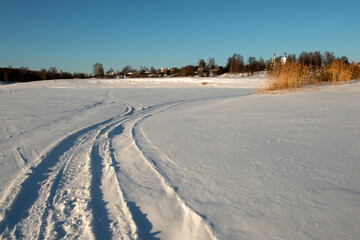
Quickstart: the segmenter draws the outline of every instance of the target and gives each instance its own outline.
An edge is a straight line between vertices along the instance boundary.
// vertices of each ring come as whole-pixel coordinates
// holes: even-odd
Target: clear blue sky
[[[106,72],[109,68],[120,71],[126,64],[137,68],[141,66],[153,67],[181,67],[188,64],[196,65],[200,58],[207,59],[214,56],[217,65],[225,65],[228,57],[236,53],[243,55],[246,61],[249,56],[262,57],[266,60],[272,57],[274,51],[279,55],[285,51],[298,55],[303,51],[333,51],[337,57],[347,56],[349,60],[360,61],[360,0],[327,0],[279,1],[260,0],[256,1],[228,0],[219,1],[187,0],[178,1],[164,0],[120,0],[116,1],[68,0],[1,0],[0,29],[0,67],[12,66],[17,67],[25,66],[35,70],[55,66],[59,71],[92,73],[92,66],[97,62],[102,63]]]

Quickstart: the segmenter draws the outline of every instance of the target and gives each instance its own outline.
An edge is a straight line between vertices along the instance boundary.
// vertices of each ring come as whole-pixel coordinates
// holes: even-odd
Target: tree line
[[[240,73],[250,73],[262,71],[266,70],[266,61],[262,57],[258,60],[254,57],[250,56],[245,64],[243,56],[239,54],[234,54],[233,56],[228,58],[226,66],[220,66],[215,63],[215,58],[210,58],[206,61],[203,59],[199,59],[197,65],[187,65],[180,68],[175,67],[169,68],[155,69],[154,67],[150,67],[142,66],[138,69],[133,68],[129,65],[125,66],[121,71],[115,71],[111,68],[105,72],[102,63],[97,63],[93,65],[93,76],[99,78],[105,78],[103,77],[111,78],[115,76],[130,77],[154,77],[152,76],[161,77],[167,76],[172,77],[180,76],[178,77],[194,76],[196,75],[205,77],[219,75],[227,73],[233,74]]]
[[[295,54],[289,54],[287,61],[298,63],[305,66],[320,67],[327,66],[331,64],[336,60],[346,64],[351,64],[346,56],[338,57],[336,57],[336,56],[333,52],[325,51],[323,55],[320,51],[316,51],[314,52],[302,52],[297,58]],[[277,62],[280,62],[281,57],[277,57]]]
[[[221,66],[217,65],[214,58],[210,58],[206,61],[203,59],[199,59],[196,65],[189,65],[179,68],[176,67],[156,69],[153,67],[142,66],[138,69],[134,68],[129,65],[124,66],[121,71],[115,71],[111,68],[105,73],[104,68],[100,62],[93,65],[93,71],[91,75],[84,73],[70,73],[61,71],[57,71],[56,67],[50,67],[48,70],[42,69],[38,71],[30,70],[26,67],[18,68],[6,67],[8,68],[0,68],[0,81],[5,82],[25,82],[41,80],[62,79],[82,79],[91,77],[102,78],[129,77],[168,77],[205,76],[203,77],[221,75],[227,73],[233,74],[244,73],[252,74],[252,73],[271,69],[273,67],[272,58],[265,61],[262,57],[257,59],[251,55],[245,63],[243,55],[235,54],[228,58],[225,66]],[[302,52],[297,58],[295,54],[288,54],[287,62],[295,62],[307,66],[326,66],[332,63],[333,61],[338,60],[344,63],[349,64],[348,58],[344,56],[340,58],[336,57],[334,53],[326,51],[323,55],[318,51],[314,52]],[[280,62],[280,57],[278,57],[276,62]]]
[[[26,82],[43,80],[62,79],[77,79],[75,78],[82,79],[90,77],[85,73],[70,73],[61,71],[57,71],[56,67],[51,67],[47,70],[45,69],[37,70],[39,71],[30,70],[26,67],[17,68],[7,67],[5,68],[0,68],[0,81],[5,82]]]

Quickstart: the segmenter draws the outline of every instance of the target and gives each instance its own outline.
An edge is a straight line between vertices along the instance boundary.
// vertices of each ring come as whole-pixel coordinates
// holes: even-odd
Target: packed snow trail
[[[216,239],[211,228],[201,217],[182,201],[173,188],[169,184],[166,177],[152,162],[151,159],[146,158],[136,142],[136,126],[138,122],[156,113],[178,105],[179,103],[154,107],[143,111],[145,113],[135,117],[119,126],[122,133],[111,140],[111,145],[114,150],[114,157],[117,164],[117,176],[119,180],[120,187],[124,192],[128,202],[128,206],[138,227],[138,234],[141,239],[156,239],[157,234],[161,234],[161,238],[166,239],[179,239],[180,235],[182,239]]]
[[[207,222],[181,199],[167,177],[156,165],[155,160],[145,156],[138,143],[137,136],[137,125],[142,121],[152,115],[183,104],[206,99],[176,101],[157,105],[146,108],[129,105],[124,113],[75,132],[55,143],[50,151],[40,157],[41,161],[36,167],[32,168],[7,210],[0,224],[0,236],[5,239],[73,239],[77,238],[96,239],[156,239],[160,237],[164,239],[179,239],[179,237],[187,239],[216,239],[213,231]]]
[[[60,140],[52,150],[45,154],[41,162],[31,172],[28,177],[23,183],[19,192],[9,208],[6,212],[4,219],[0,225],[0,231],[3,237],[10,238],[43,239],[54,238],[58,239],[62,238],[91,237],[93,233],[89,230],[93,227],[90,221],[93,217],[88,209],[92,199],[91,193],[96,191],[94,181],[90,180],[95,177],[91,175],[91,148],[94,141],[96,140],[98,132],[102,130],[105,126],[109,125],[112,119],[96,124],[74,133],[64,139]],[[99,202],[94,206],[99,207]]]

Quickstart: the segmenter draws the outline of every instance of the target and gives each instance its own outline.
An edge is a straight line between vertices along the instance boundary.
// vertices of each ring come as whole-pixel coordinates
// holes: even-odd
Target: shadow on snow
[[[151,223],[147,218],[147,214],[144,214],[140,209],[134,202],[127,202],[127,205],[132,215],[134,221],[137,227],[137,232],[139,239],[144,240],[159,240],[161,239],[155,236],[160,233],[162,232],[160,231],[154,232],[152,233],[151,231],[153,227]]]
[[[91,155],[91,177],[92,175],[90,192],[91,194],[91,200],[90,204],[92,208],[93,216],[93,223],[95,239],[111,239],[112,235],[109,229],[111,222],[108,217],[108,211],[106,208],[106,203],[103,199],[104,196],[101,190],[102,168],[103,168],[102,163],[102,158],[99,152],[99,146],[95,145],[92,150]]]

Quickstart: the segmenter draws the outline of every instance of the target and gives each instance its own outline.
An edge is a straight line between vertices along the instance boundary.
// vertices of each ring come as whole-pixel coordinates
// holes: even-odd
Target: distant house
[[[158,77],[157,74],[153,74],[151,73],[147,75],[147,77],[152,78],[157,78]]]
[[[165,74],[169,73],[170,69],[168,68],[161,68],[160,71],[161,73]]]
[[[197,72],[199,76],[209,76],[210,71],[206,68],[201,67],[199,68],[198,68]]]
[[[210,76],[214,76],[219,75],[221,74],[223,70],[222,67],[217,67],[214,69],[210,69]]]
[[[113,71],[108,71],[106,74],[106,76],[114,76],[117,74]]]
[[[127,72],[126,75],[126,77],[131,77],[136,73],[134,72]]]

